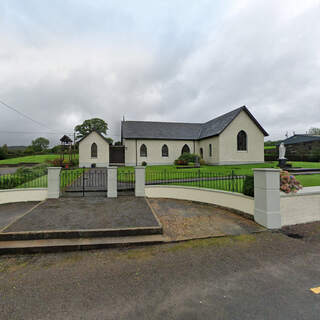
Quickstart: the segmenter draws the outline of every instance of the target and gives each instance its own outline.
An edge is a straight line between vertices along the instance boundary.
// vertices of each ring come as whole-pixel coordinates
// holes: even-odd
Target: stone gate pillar
[[[60,177],[61,167],[48,167],[48,199],[58,199],[60,195]]]
[[[117,167],[108,167],[107,170],[107,197],[110,198],[117,198]]]
[[[144,197],[145,195],[145,166],[138,166],[136,167],[135,168],[135,196],[138,197]]]
[[[256,222],[270,229],[277,229],[281,228],[280,198],[280,169],[264,168],[258,168],[254,169],[254,218]]]

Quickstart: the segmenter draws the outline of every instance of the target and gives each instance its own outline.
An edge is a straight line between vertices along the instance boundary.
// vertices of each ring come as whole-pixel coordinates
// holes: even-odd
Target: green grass
[[[43,163],[47,161],[48,160],[53,160],[57,158],[59,158],[59,154],[46,154],[42,155],[35,155],[20,157],[8,159],[0,160],[0,164],[18,164],[23,162],[26,163]],[[68,156],[65,155],[65,159],[69,159]],[[76,158],[78,158],[78,155],[76,155]]]
[[[47,188],[48,186],[48,182],[47,175],[43,175],[45,176],[42,176],[27,182],[20,185],[15,188]]]
[[[316,186],[320,186],[320,174],[313,174],[311,175],[295,175],[296,179],[303,185],[301,186],[307,187]]]
[[[198,169],[176,169],[176,166],[172,165],[168,165],[148,166],[147,165],[146,170],[147,180],[151,175],[151,173],[163,172],[164,171],[171,173],[171,178],[179,177],[183,173],[189,172],[194,173],[198,172],[199,170],[202,172],[210,172],[220,174],[230,174],[233,170],[235,175],[252,175],[253,173],[252,168],[276,168],[277,162],[272,162],[270,163],[253,164],[237,165],[211,166],[205,165]],[[131,171],[132,172],[134,171],[134,167],[120,167],[119,170],[121,172]],[[320,168],[320,162],[319,165]]]
[[[276,149],[276,146],[264,146],[265,151],[267,149]]]

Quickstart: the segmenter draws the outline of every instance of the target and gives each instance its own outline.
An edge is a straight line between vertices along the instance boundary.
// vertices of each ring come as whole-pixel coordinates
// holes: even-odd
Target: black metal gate
[[[109,151],[109,160],[110,164],[116,165],[123,165],[125,162],[125,147],[123,146],[110,146]]]
[[[61,174],[60,185],[63,196],[87,196],[91,195],[96,196],[107,196],[107,168],[78,168],[80,169],[70,170],[66,169],[62,170]]]

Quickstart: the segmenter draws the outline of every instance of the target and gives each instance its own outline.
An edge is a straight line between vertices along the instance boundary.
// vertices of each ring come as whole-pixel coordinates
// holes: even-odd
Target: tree
[[[91,119],[85,120],[82,124],[75,127],[76,137],[77,140],[82,138],[92,132],[95,131],[101,134],[107,134],[108,126],[108,125],[104,120],[97,118],[93,118]]]
[[[0,160],[5,159],[6,159],[6,155],[7,156],[4,150],[2,150],[4,149],[0,147]]]
[[[6,154],[4,155],[8,155],[8,151],[9,152],[7,144],[4,144],[2,147],[2,151]]]
[[[320,135],[320,128],[316,128],[315,127],[311,128],[308,130],[308,134],[313,135]]]
[[[47,149],[49,145],[49,140],[43,137],[36,138],[38,139],[33,140],[31,146],[34,152],[41,152]]]

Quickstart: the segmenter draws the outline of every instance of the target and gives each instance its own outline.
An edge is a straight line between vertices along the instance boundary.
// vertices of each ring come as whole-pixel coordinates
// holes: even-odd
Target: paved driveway
[[[23,203],[18,203],[4,204],[0,205],[0,230],[12,223],[17,219],[22,216],[29,211],[39,203],[37,202],[21,202]]]

